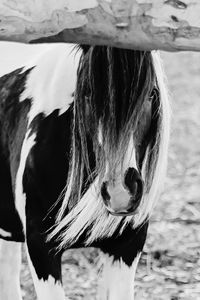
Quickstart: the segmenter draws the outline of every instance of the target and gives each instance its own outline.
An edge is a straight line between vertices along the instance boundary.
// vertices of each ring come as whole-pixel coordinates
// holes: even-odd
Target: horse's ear
[[[83,53],[86,54],[91,46],[86,44],[80,44],[80,49],[82,49]]]

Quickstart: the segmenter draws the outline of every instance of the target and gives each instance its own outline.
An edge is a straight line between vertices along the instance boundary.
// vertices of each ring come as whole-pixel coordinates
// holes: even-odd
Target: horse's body
[[[61,256],[64,249],[92,246],[100,248],[107,258],[104,285],[100,297],[108,300],[133,299],[133,284],[135,271],[146,237],[148,225],[148,218],[158,194],[165,170],[169,128],[169,111],[160,63],[157,54],[146,53],[100,47],[84,47],[74,50],[71,45],[56,46],[29,65],[4,76],[0,80],[0,170],[1,177],[0,222],[1,251],[0,256],[0,299],[8,300],[12,299],[21,300],[19,285],[20,255],[20,242],[25,242],[30,266],[38,298],[42,300],[64,300],[64,294],[61,282]],[[52,234],[53,238],[47,241],[47,231],[55,225],[56,219],[58,223]],[[52,251],[57,245],[58,238],[61,246],[58,251]],[[56,201],[63,195],[64,201]]]

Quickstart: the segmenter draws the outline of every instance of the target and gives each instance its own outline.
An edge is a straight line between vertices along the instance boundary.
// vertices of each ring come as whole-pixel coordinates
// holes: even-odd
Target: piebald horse
[[[0,186],[1,193],[0,209],[0,300],[22,300],[19,281],[21,253],[21,243],[25,242],[27,255],[38,299],[43,300],[65,300],[61,274],[61,258],[63,251],[71,248],[98,247],[105,258],[104,278],[99,297],[103,300],[134,300],[134,275],[147,235],[148,221],[161,190],[166,170],[170,119],[170,110],[161,61],[157,52],[137,51],[101,46],[93,46],[64,44],[55,45],[25,66],[1,77],[0,82]]]

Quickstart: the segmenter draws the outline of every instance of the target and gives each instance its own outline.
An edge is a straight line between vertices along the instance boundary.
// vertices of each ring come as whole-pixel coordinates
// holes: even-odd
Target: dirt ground
[[[169,157],[168,177],[166,181],[165,188],[151,221],[148,237],[136,276],[136,300],[195,300],[200,299],[200,205],[200,110],[200,53],[181,53],[177,54],[163,53],[163,57],[169,84],[172,101],[172,122],[171,143]],[[63,260],[63,271],[66,294],[70,300],[86,299],[87,300],[96,299],[96,285],[97,274],[92,262],[96,262],[97,252],[92,250],[67,252]],[[21,280],[25,300],[35,300],[32,283],[25,258],[24,258]]]

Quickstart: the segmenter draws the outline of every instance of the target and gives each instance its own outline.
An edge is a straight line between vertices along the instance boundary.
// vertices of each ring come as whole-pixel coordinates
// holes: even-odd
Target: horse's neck
[[[29,122],[33,120],[35,116],[41,113],[45,114],[46,116],[50,114],[55,110],[58,109],[61,114],[65,112],[73,101],[73,95],[76,85],[77,75],[77,70],[80,57],[79,53],[72,52],[72,45],[58,45],[53,47],[48,51],[42,54],[40,57],[26,65],[25,70],[35,66],[28,77],[26,84],[26,88],[21,97],[20,101],[26,100],[27,98],[32,99],[32,107]]]

